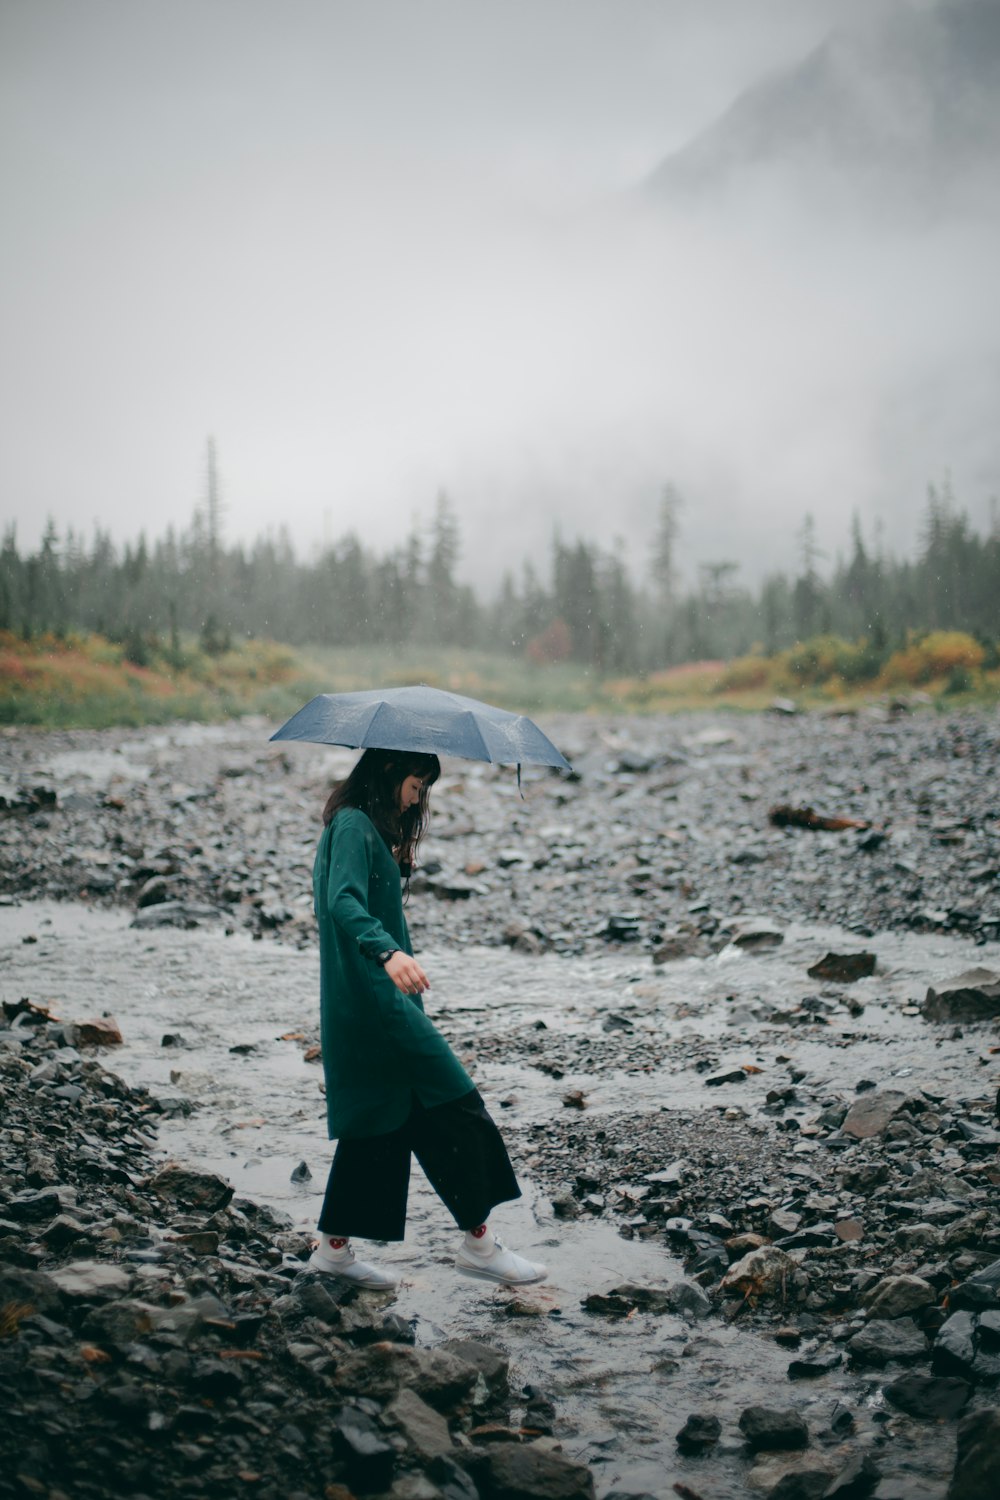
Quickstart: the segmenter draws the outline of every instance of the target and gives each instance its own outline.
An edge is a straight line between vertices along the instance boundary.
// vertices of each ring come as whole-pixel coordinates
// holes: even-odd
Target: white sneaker
[[[547,1271],[545,1266],[528,1260],[507,1249],[499,1239],[495,1237],[493,1247],[487,1252],[479,1252],[463,1244],[456,1257],[456,1266],[464,1274],[489,1280],[512,1286],[528,1284],[545,1279]]]
[[[309,1268],[320,1273],[337,1277],[353,1285],[370,1289],[390,1290],[396,1287],[398,1281],[387,1272],[371,1264],[357,1259],[350,1244],[339,1252],[331,1252],[323,1240],[313,1252],[308,1263]]]

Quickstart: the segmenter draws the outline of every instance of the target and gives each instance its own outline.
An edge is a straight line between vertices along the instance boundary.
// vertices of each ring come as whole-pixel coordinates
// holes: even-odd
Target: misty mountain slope
[[[943,0],[928,9],[897,2],[890,11],[879,7],[863,26],[837,31],[796,66],[749,89],[712,125],[660,165],[644,185],[649,195],[674,204],[733,191],[751,195],[760,191],[790,192],[803,207],[935,219],[955,209],[974,214],[997,210],[1000,184],[1000,0]]]

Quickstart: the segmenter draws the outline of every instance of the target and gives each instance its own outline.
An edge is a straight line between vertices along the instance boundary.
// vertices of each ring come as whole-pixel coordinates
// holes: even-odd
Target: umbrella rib
[[[375,702],[372,706],[372,710],[366,722],[363,730],[358,734],[359,746],[364,744],[367,737],[372,731],[380,714],[389,707],[383,699]]]
[[[486,753],[482,758],[491,763],[495,763],[494,757],[490,748],[486,742],[473,713],[467,710],[462,716],[474,731],[479,740],[480,745]]]

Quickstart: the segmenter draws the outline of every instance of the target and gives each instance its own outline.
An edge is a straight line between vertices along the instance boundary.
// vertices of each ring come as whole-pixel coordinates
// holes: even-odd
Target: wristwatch
[[[400,950],[394,948],[390,948],[381,952],[376,956],[375,961],[379,966],[384,968],[389,959]]]

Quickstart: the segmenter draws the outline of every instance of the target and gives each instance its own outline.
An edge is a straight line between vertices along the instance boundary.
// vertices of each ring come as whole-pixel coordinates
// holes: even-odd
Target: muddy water
[[[839,1397],[856,1409],[861,1439],[885,1432],[874,1380],[864,1383],[842,1371],[793,1389],[785,1376],[789,1355],[767,1338],[711,1319],[699,1325],[639,1314],[619,1322],[585,1313],[580,1300],[625,1280],[665,1286],[683,1271],[660,1243],[622,1239],[605,1221],[556,1222],[547,1199],[527,1181],[524,1199],[497,1211],[495,1225],[516,1248],[550,1265],[549,1282],[515,1295],[462,1279],[450,1266],[457,1234],[415,1168],[408,1239],[382,1253],[403,1278],[394,1308],[414,1321],[419,1343],[479,1334],[510,1349],[515,1384],[537,1386],[557,1403],[556,1433],[568,1453],[592,1464],[599,1492],[615,1488],[669,1495],[676,1480],[721,1498],[769,1488],[794,1459],[771,1457],[749,1466],[736,1433],[737,1415],[750,1402],[799,1406],[815,1434],[822,1432]],[[304,1041],[315,1033],[317,954],[214,930],[133,932],[127,914],[37,903],[0,909],[0,997],[28,996],[70,1019],[110,1010],[120,1022],[126,1043],[106,1060],[131,1083],[146,1083],[157,1095],[184,1095],[195,1107],[189,1117],[163,1121],[159,1141],[165,1153],[223,1173],[245,1194],[280,1208],[306,1229],[314,1225],[329,1159],[318,1065],[304,1061]],[[788,1028],[766,1028],[747,1018],[761,999],[791,1005],[816,985],[803,978],[805,967],[845,936],[830,930],[792,926],[781,948],[755,957],[733,950],[655,970],[641,954],[585,959],[529,958],[497,949],[422,954],[433,984],[428,1006],[464,1056],[475,1059],[477,1034],[484,1044],[474,1073],[497,1114],[517,1126],[541,1122],[560,1112],[566,1091],[583,1090],[590,1112],[614,1112],[758,1104],[789,1051]],[[837,1010],[821,1033],[795,1038],[795,1062],[846,1091],[865,1075],[927,1087],[956,1099],[982,1092],[984,1068],[970,1069],[970,1041],[928,1032],[908,1003],[964,965],[953,945],[934,937],[878,937],[879,974],[851,988],[865,1006],[863,1022]],[[626,1019],[634,1041],[669,1055],[649,1071],[595,1064],[609,1013]],[[679,1458],[674,1439],[689,1412],[712,1412],[723,1420],[721,1450],[709,1460]],[[904,1468],[942,1483],[951,1466],[951,1441],[910,1431]],[[703,1075],[683,1065],[686,1051],[729,1065],[752,1063],[762,1070],[743,1084],[705,1092]],[[558,1082],[526,1061],[520,1041],[543,1020],[547,1045],[574,1059]],[[985,948],[976,961],[1000,967],[1000,950]],[[312,1180],[294,1184],[290,1174],[304,1160]],[[821,1461],[835,1468],[834,1450],[824,1448]]]

